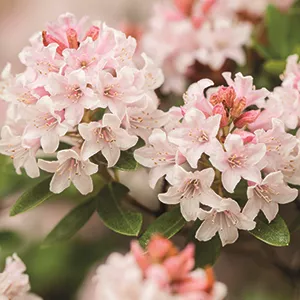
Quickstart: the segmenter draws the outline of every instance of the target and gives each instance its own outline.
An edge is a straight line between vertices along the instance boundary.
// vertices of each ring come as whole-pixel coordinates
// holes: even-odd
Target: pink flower
[[[251,105],[256,105],[259,107],[263,106],[265,98],[269,95],[269,91],[268,90],[264,88],[256,90],[254,85],[253,87],[253,77],[251,76],[244,76],[240,73],[235,74],[235,76],[234,80],[232,80],[230,72],[225,72],[222,74],[228,85],[233,87],[235,91],[237,98],[243,98],[243,96],[246,100],[246,107],[250,106]]]
[[[266,145],[266,154],[264,158],[267,162],[265,164],[268,170],[276,171],[282,162],[283,157],[287,157],[295,147],[297,143],[297,139],[293,135],[286,133],[285,128],[283,122],[277,119],[272,119],[272,128],[267,131],[260,129],[255,131],[256,140],[258,143],[262,143]]]
[[[214,151],[219,147],[221,147],[216,137],[220,127],[221,115],[216,115],[211,117],[205,118],[204,114],[200,111],[196,109],[190,109],[185,115],[181,126],[169,132],[169,141],[179,146],[179,150],[186,158],[189,163],[193,168],[197,168],[197,163],[203,153],[210,154]]]
[[[101,151],[108,163],[108,167],[111,167],[115,165],[119,159],[121,150],[126,150],[132,147],[137,143],[138,139],[136,136],[129,135],[126,130],[120,128],[121,121],[115,115],[111,114],[104,114],[102,121],[96,122],[92,122],[87,124],[83,123],[79,125],[79,132],[85,141],[82,147],[82,156],[84,160],[88,159],[95,154]]]
[[[299,57],[297,54],[293,54],[295,55],[290,55],[287,59],[287,61],[286,68],[284,72],[282,86],[288,88],[292,88],[296,89],[300,92],[300,64],[298,63]]]
[[[147,107],[145,110],[141,110],[141,108],[137,107],[132,107],[128,106],[124,118],[122,122],[123,125],[130,134],[139,136],[146,141],[147,141],[153,129],[160,128],[166,124],[170,118],[168,114],[160,110],[156,109],[152,109]]]
[[[90,88],[87,79],[85,72],[80,69],[72,72],[66,76],[63,76],[59,74],[53,73],[49,74],[48,82],[45,88],[49,92],[54,103],[58,109],[65,109],[65,117],[70,125],[74,126],[80,123],[84,114],[84,109],[92,109],[96,108],[99,101],[92,88]]]
[[[163,176],[173,171],[174,166],[177,164],[181,164],[186,160],[179,151],[177,146],[171,143],[167,140],[167,136],[165,132],[160,129],[154,129],[152,133],[149,138],[149,144],[134,151],[134,155],[135,159],[142,165],[146,167],[151,168],[149,175],[149,183],[152,188],[154,188],[158,180]]]
[[[28,176],[32,178],[39,177],[40,173],[37,165],[36,158],[36,153],[40,147],[39,139],[31,140],[30,143],[23,144],[23,136],[22,138],[23,131],[21,128],[17,128],[17,130],[13,130],[13,129],[6,125],[2,129],[1,133],[0,148],[0,153],[9,156],[13,159],[13,163],[17,173],[21,175],[21,169],[23,166]]]
[[[257,216],[261,209],[270,223],[276,216],[278,212],[279,208],[278,204],[285,204],[293,201],[298,195],[298,190],[291,188],[284,182],[284,175],[280,172],[274,172],[269,174],[259,183],[249,186],[247,191],[248,201],[244,208],[243,213],[249,217],[253,219]]]
[[[245,63],[245,55],[243,47],[250,39],[251,32],[252,28],[250,24],[245,22],[241,22],[236,24],[229,18],[219,18],[211,22],[204,23],[196,36],[198,43],[200,46],[196,52],[196,59],[201,63],[209,66],[214,70],[219,70],[227,59],[231,59],[241,66]]]
[[[214,201],[213,208],[209,211],[200,210],[199,217],[203,221],[200,227],[196,233],[196,238],[201,241],[208,241],[218,232],[223,246],[233,243],[238,239],[238,229],[245,230],[251,230],[255,228],[255,222],[242,213],[240,208],[236,201],[229,198],[228,199],[222,198],[215,194],[215,198],[219,198],[218,202]]]
[[[41,300],[41,298],[33,294],[29,293],[30,288],[29,279],[28,275],[23,273],[26,271],[26,267],[24,264],[16,254],[13,254],[13,256],[6,259],[6,263],[4,271],[0,275],[0,296],[1,300]]]
[[[30,140],[40,139],[41,145],[43,149],[46,153],[54,153],[57,149],[59,145],[59,141],[60,137],[64,136],[68,130],[68,127],[65,123],[65,115],[64,111],[56,111],[53,103],[50,97],[46,96],[38,101],[35,107],[37,110],[32,112],[33,116],[33,121],[29,122],[25,129],[23,137],[26,140],[32,141]]]
[[[174,172],[168,174],[166,180],[172,185],[166,193],[158,195],[159,200],[164,203],[169,204],[176,204],[180,203],[181,211],[182,214],[187,221],[196,220],[199,212],[200,203],[206,204],[210,204],[210,196],[211,186],[214,180],[215,174],[214,170],[211,168],[205,169],[201,171],[189,172],[185,171],[182,167],[176,166],[173,171]]]
[[[242,139],[239,135],[233,134],[229,134],[226,139],[224,145],[226,151],[221,150],[215,152],[210,156],[210,160],[213,165],[217,169],[222,172],[222,183],[224,187],[228,192],[233,193],[236,186],[241,178],[255,182],[260,182],[261,178],[260,170],[264,167],[259,165],[266,153],[266,147],[263,143],[255,144],[248,144],[244,145]]]
[[[85,195],[93,191],[93,182],[90,176],[98,171],[98,166],[88,160],[83,160],[79,153],[78,149],[70,149],[68,150],[63,150],[58,152],[57,157],[58,161],[46,161],[39,158],[38,164],[40,168],[46,171],[51,173],[55,173],[50,184],[50,190],[54,193],[60,193],[64,190],[69,187],[72,181],[81,194]]]

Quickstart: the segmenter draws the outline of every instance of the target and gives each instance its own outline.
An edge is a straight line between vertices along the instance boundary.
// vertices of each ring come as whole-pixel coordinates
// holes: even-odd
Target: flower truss
[[[30,178],[38,177],[41,169],[54,174],[49,190],[59,194],[73,182],[82,194],[90,193],[93,189],[91,175],[98,171],[98,166],[89,160],[94,154],[101,153],[106,160],[108,167],[112,167],[118,162],[121,152],[132,148],[137,142],[139,137],[147,140],[152,130],[166,124],[168,115],[157,109],[159,101],[154,91],[164,82],[162,73],[144,53],[144,67],[138,69],[132,60],[136,47],[136,40],[99,22],[95,25],[86,28],[86,17],[78,21],[72,14],[68,13],[60,16],[57,22],[49,23],[44,31],[36,34],[30,40],[31,45],[23,49],[19,56],[26,69],[22,74],[11,76],[7,67],[3,77],[4,81],[1,96],[9,105],[6,122],[1,134],[0,153],[10,156],[18,173],[24,168]],[[69,145],[68,149],[61,150],[62,143]],[[51,158],[51,161],[37,158],[42,156]],[[52,157],[57,157],[57,161],[53,161]]]
[[[96,284],[93,300],[106,299],[142,300],[146,299],[153,300],[159,299],[164,300],[170,299],[185,300],[223,300],[227,293],[226,286],[219,282],[215,282],[212,269],[208,268],[204,270],[200,269],[193,270],[194,266],[194,245],[189,245],[180,252],[170,241],[159,236],[153,236],[148,245],[146,253],[141,247],[138,242],[132,242],[131,247],[131,252],[125,255],[114,253],[110,255],[106,263],[98,267],[94,280]]]
[[[199,68],[200,73],[207,66],[214,71],[220,70],[224,66],[225,62],[231,61],[239,65],[244,65],[246,61],[246,55],[244,47],[250,43],[253,24],[262,18],[267,7],[270,3],[285,11],[293,4],[294,0],[255,0],[254,2],[242,0],[229,1],[217,0],[174,0],[160,3],[156,5],[154,11],[147,28],[142,35],[138,35],[141,42],[141,48],[158,64],[162,67],[166,78],[163,87],[163,91],[167,93],[172,92],[179,94],[185,90],[187,82],[187,77],[192,77],[195,72],[195,62],[200,63],[203,69]]]
[[[218,232],[223,246],[235,242],[238,237],[238,230],[252,230],[256,227],[255,218],[261,210],[270,223],[276,217],[280,204],[288,203],[296,199],[298,192],[296,188],[290,188],[288,184],[300,185],[300,161],[299,150],[300,144],[298,138],[286,131],[290,120],[286,119],[284,111],[275,118],[269,116],[268,107],[272,108],[272,104],[284,106],[284,101],[289,101],[280,92],[299,94],[297,83],[297,75],[300,69],[295,63],[296,58],[294,56],[292,71],[286,72],[283,87],[277,87],[272,94],[264,88],[256,90],[253,84],[253,78],[237,73],[232,80],[231,73],[222,73],[228,86],[210,88],[213,82],[205,79],[191,85],[184,95],[184,106],[171,108],[169,113],[173,120],[161,129],[155,129],[149,139],[149,144],[136,150],[134,154],[137,161],[144,166],[151,168],[149,182],[152,187],[164,175],[170,186],[166,192],[158,195],[161,202],[173,205],[179,203],[182,215],[187,222],[199,219],[203,222],[196,233],[196,238],[201,241],[208,241]],[[235,199],[239,183],[246,183],[244,189],[248,199],[246,205],[240,203],[239,199]],[[293,110],[296,119],[293,128],[299,125],[297,112]],[[292,110],[289,105],[285,105],[285,110]]]
[[[24,274],[26,267],[24,264],[16,254],[12,255],[14,256],[6,258],[6,264],[4,269],[2,273],[0,273],[0,300],[41,300],[41,298],[31,293],[29,293],[30,289],[29,278],[27,274]]]

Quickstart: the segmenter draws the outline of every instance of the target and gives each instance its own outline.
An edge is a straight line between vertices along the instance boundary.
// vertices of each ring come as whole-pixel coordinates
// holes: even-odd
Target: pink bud
[[[77,49],[79,46],[78,40],[77,37],[77,33],[74,29],[70,28],[68,29],[67,29],[66,33],[69,45],[69,48]]]
[[[67,46],[63,43],[51,35],[49,34],[45,31],[43,31],[42,34],[43,44],[45,47],[52,43],[56,43],[58,44],[58,48],[56,50],[57,53],[61,55],[62,55],[63,50],[67,48]]]
[[[246,106],[246,101],[245,97],[241,97],[243,98],[239,98],[235,99],[234,104],[233,102],[233,107],[231,111],[231,116],[234,118],[238,118],[241,114],[245,108]]]
[[[241,115],[240,116],[240,117],[236,119],[234,123],[237,128],[241,128],[245,126],[250,123],[254,122],[256,120],[260,113],[260,110],[251,110],[246,112]]]
[[[133,255],[137,263],[143,272],[144,272],[147,270],[151,263],[149,260],[148,256],[146,256],[144,251],[141,247],[137,241],[133,241],[132,243],[131,241],[131,252]]]
[[[177,249],[174,246],[172,242],[165,238],[158,235],[156,235],[151,238],[147,248],[148,252],[148,255],[151,257],[152,261],[159,261],[169,256],[175,255],[177,253]]]
[[[218,114],[222,116],[220,126],[222,128],[227,126],[228,124],[228,120],[229,122],[226,111],[222,103],[220,103],[216,105],[213,108],[213,115],[217,115]]]
[[[178,10],[183,14],[187,16],[190,16],[192,12],[192,9],[194,4],[194,0],[174,0],[174,3]]]
[[[243,140],[244,144],[246,144],[252,142],[255,137],[256,136],[252,133],[247,131],[241,130],[236,130],[235,129],[234,134],[236,134],[240,135]]]
[[[87,37],[91,37],[93,41],[97,40],[98,36],[99,36],[100,28],[96,26],[91,26],[89,30],[88,30],[84,39],[84,41]]]
[[[232,108],[236,95],[235,91],[233,87],[220,87],[218,91],[216,93],[211,96],[210,101],[213,104],[211,105],[215,105],[219,103],[223,103],[227,108]]]

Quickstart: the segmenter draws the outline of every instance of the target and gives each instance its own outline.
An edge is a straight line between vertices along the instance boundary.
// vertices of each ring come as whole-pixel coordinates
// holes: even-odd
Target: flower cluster
[[[51,183],[51,192],[60,193],[73,182],[82,194],[87,194],[93,190],[91,176],[99,169],[89,158],[100,151],[107,161],[108,167],[112,167],[117,163],[121,151],[129,149],[137,143],[139,137],[147,139],[152,129],[162,126],[167,120],[167,115],[158,109],[158,99],[154,91],[164,80],[162,73],[145,54],[142,54],[144,65],[141,69],[137,68],[132,59],[136,48],[136,40],[99,22],[86,29],[86,17],[78,21],[72,14],[68,13],[60,16],[57,22],[48,24],[45,31],[36,34],[30,40],[31,46],[25,47],[18,57],[27,69],[14,77],[6,70],[0,96],[9,103],[6,123],[1,132],[0,153],[11,156],[18,174],[23,167],[30,177],[38,177],[41,169],[55,174]],[[36,160],[37,155],[57,155],[57,161]],[[61,142],[70,145],[69,149],[61,150]]]
[[[274,95],[269,93],[265,88],[257,89],[253,86],[253,78],[238,73],[233,80],[230,73],[222,73],[228,85],[215,88],[210,88],[213,84],[212,80],[204,79],[191,85],[184,95],[184,105],[180,107],[172,107],[169,112],[172,120],[162,129],[155,129],[149,139],[149,143],[145,146],[136,150],[134,154],[137,161],[141,164],[151,169],[149,174],[150,178],[150,184],[153,188],[157,181],[164,176],[170,185],[168,191],[159,195],[160,201],[167,204],[180,204],[182,216],[188,221],[199,219],[203,221],[195,237],[201,241],[209,240],[218,232],[223,245],[235,242],[238,237],[238,229],[245,230],[251,230],[255,228],[255,218],[261,209],[270,223],[275,218],[278,212],[278,205],[293,201],[298,195],[297,189],[290,188],[287,183],[300,184],[300,144],[298,139],[285,131],[284,123],[280,119],[267,117],[261,108],[266,105],[266,97],[270,98],[269,103]],[[240,182],[246,183],[248,201],[244,207],[234,199],[237,186]],[[251,126],[259,118],[272,124],[270,129],[261,128],[253,130]]]
[[[170,299],[183,300],[223,300],[227,292],[224,284],[215,281],[211,268],[204,270],[200,269],[194,270],[194,249],[193,245],[188,245],[183,251],[179,252],[170,241],[159,236],[153,236],[149,243],[146,254],[136,241],[132,243],[131,252],[124,256],[116,253],[110,255],[106,263],[98,268],[97,273],[94,279],[96,283],[95,295],[92,299],[111,299],[140,300],[145,299],[154,300],[159,299],[166,300]]]
[[[196,62],[200,63],[202,67],[198,67],[201,72],[205,65],[213,70],[217,70],[221,69],[226,61],[232,61],[240,65],[245,64],[245,51],[243,47],[249,43],[251,35],[253,18],[261,17],[269,3],[274,4],[283,9],[288,8],[293,2],[293,0],[284,1],[272,0],[260,0],[253,2],[241,0],[230,1],[216,0],[174,0],[170,3],[166,1],[155,6],[154,12],[148,27],[141,38],[142,49],[162,67],[166,78],[163,88],[164,92],[173,92],[179,94],[183,92],[186,87],[187,77],[193,77],[194,69]]]
[[[29,293],[30,289],[29,279],[28,275],[24,274],[26,268],[24,264],[16,254],[12,255],[14,256],[6,258],[6,265],[4,271],[0,275],[0,300],[41,300],[41,298],[31,293]]]

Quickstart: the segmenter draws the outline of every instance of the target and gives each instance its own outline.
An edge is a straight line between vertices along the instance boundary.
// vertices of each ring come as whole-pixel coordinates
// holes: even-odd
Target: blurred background
[[[58,199],[54,199],[27,213],[11,218],[9,216],[9,208],[21,192],[22,188],[34,182],[22,176],[17,176],[5,158],[0,157],[0,257],[2,266],[5,257],[15,251],[20,255],[28,267],[28,272],[31,278],[32,290],[46,300],[90,300],[91,278],[96,265],[104,259],[112,251],[127,251],[129,247],[129,239],[112,233],[105,229],[95,214],[74,239],[67,243],[52,247],[41,247],[41,241],[59,221],[65,215],[76,205],[76,198],[78,194],[72,189]],[[300,294],[294,290],[300,289],[300,275],[299,234],[292,237],[292,244],[290,248],[274,250],[270,247],[264,245],[247,234],[242,234],[240,243],[226,247],[216,265],[216,277],[221,281],[227,284],[229,289],[228,300],[277,300],[300,299]],[[28,40],[34,32],[42,30],[47,21],[55,20],[58,15],[67,11],[74,13],[79,18],[85,15],[89,15],[91,20],[99,19],[111,26],[118,27],[123,21],[129,21],[145,23],[151,12],[151,6],[155,0],[75,0],[0,0],[0,70],[4,67],[7,61],[13,64],[12,72],[17,73],[23,71],[22,67],[18,60],[18,54],[24,46],[28,45]],[[133,189],[137,178],[145,185],[139,185],[139,190],[134,192],[143,194],[144,200],[156,204],[156,193],[150,190],[147,186],[146,172],[142,171],[136,176],[122,176],[127,179],[126,184]],[[295,207],[292,206],[280,213],[285,217],[293,216]]]

